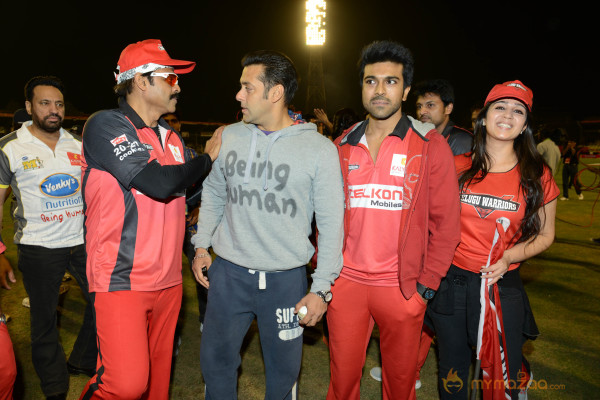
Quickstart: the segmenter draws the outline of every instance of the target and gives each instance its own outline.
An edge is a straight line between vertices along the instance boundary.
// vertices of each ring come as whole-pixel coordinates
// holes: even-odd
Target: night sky
[[[239,87],[240,59],[246,52],[259,49],[281,50],[294,60],[302,80],[294,104],[303,111],[309,58],[304,33],[304,0],[246,1],[200,1],[190,6],[185,2],[137,3],[134,7],[125,2],[98,2],[101,6],[81,1],[68,5],[64,2],[46,3],[44,9],[33,8],[28,2],[3,1],[0,7],[4,73],[0,87],[0,110],[11,112],[23,103],[23,86],[28,79],[38,74],[54,74],[62,78],[67,86],[66,101],[85,114],[117,106],[113,91],[115,67],[121,50],[129,43],[150,38],[161,39],[170,57],[195,61],[199,64],[193,72],[180,78],[182,92],[178,106],[184,120],[232,122],[239,108],[234,96]],[[373,40],[390,39],[400,42],[412,50],[415,58],[415,82],[431,78],[445,78],[454,85],[456,97],[453,119],[458,122],[467,121],[470,105],[483,100],[494,84],[513,79],[520,79],[534,91],[534,112],[546,115],[567,114],[576,119],[600,116],[598,67],[599,35],[591,11],[578,8],[552,8],[541,2],[447,1],[428,1],[332,0],[327,3],[327,38],[323,58],[328,113],[331,117],[337,109],[348,106],[362,113],[356,64],[361,48]],[[404,110],[414,113],[414,97],[410,96]]]

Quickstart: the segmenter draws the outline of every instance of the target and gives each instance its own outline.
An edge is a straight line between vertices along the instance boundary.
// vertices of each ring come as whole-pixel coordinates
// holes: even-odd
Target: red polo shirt
[[[368,149],[365,136],[363,136],[360,143],[352,148],[349,159],[348,188],[350,199],[350,222],[344,254],[344,265],[341,276],[354,281],[379,286],[398,286],[398,245],[397,238],[400,227],[402,208],[404,175],[408,145],[408,136],[404,140],[397,136],[390,135],[385,138],[380,147],[376,162],[372,158]]]

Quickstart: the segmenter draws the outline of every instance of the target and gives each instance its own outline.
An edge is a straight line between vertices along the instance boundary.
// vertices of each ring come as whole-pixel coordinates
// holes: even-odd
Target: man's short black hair
[[[444,104],[444,106],[448,106],[449,104],[453,104],[455,100],[454,95],[454,90],[452,86],[449,81],[442,79],[431,79],[433,80],[428,80],[417,83],[412,90],[413,94],[418,98],[419,96],[423,96],[428,93],[435,94],[439,96]]]
[[[265,98],[270,89],[276,85],[281,84],[284,89],[284,100],[286,106],[292,103],[292,101],[298,88],[298,78],[296,69],[291,59],[284,54],[276,51],[260,50],[246,54],[241,61],[242,67],[259,64],[264,66],[264,73],[258,78],[265,85]]]
[[[61,80],[57,77],[53,76],[37,76],[30,79],[26,84],[24,88],[24,92],[25,100],[31,102],[33,98],[33,91],[36,86],[52,86],[56,88],[64,95],[64,85]]]
[[[358,64],[359,70],[360,85],[362,86],[363,82],[365,65],[389,61],[403,65],[403,72],[404,88],[411,86],[414,73],[414,62],[412,54],[409,49],[405,47],[401,44],[393,41],[385,40],[387,41],[375,41],[363,48]]]

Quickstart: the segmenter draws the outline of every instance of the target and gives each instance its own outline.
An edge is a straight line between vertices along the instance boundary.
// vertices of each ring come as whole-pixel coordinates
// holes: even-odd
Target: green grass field
[[[537,388],[529,392],[530,399],[599,399],[600,393],[600,246],[590,243],[590,237],[600,237],[600,206],[596,207],[600,193],[584,192],[585,200],[579,201],[571,188],[570,201],[558,201],[556,240],[548,251],[522,265],[522,274],[541,333],[537,340],[526,344],[525,351],[532,367]],[[200,335],[194,282],[186,261],[184,261],[184,299],[180,318],[182,343],[173,368],[171,391],[171,399],[204,399],[203,386],[199,362]],[[26,295],[18,269],[17,282],[10,291],[0,290],[3,311],[13,318],[8,324],[18,364],[18,377],[15,389],[15,399],[44,399],[38,380],[31,363],[29,332],[29,310],[20,304]],[[305,329],[303,366],[299,383],[300,397],[305,400],[324,399],[329,382],[328,351],[322,340],[321,325],[313,329]],[[264,399],[264,369],[261,357],[257,330],[253,324],[244,344],[242,364],[239,381],[239,398],[245,400]],[[74,281],[67,281],[71,288],[61,301],[59,322],[62,343],[68,355],[78,330],[84,305],[78,286]],[[369,347],[362,380],[362,399],[381,399],[381,384],[368,377],[370,368],[379,364],[378,334],[376,329]],[[437,399],[435,348],[432,348],[422,373],[423,387],[416,392],[419,399]],[[16,270],[16,250],[11,240],[12,230],[6,204],[4,211],[4,227],[2,235],[8,247],[7,256]],[[77,399],[88,377],[72,377],[68,399]]]

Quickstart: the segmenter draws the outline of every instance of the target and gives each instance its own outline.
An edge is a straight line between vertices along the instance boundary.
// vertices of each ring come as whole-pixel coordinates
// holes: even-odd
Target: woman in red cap
[[[485,103],[476,120],[472,153],[455,157],[461,197],[461,241],[456,251],[453,262],[436,295],[429,305],[427,313],[435,328],[439,352],[439,390],[441,399],[467,399],[470,388],[483,388],[485,398],[496,399],[498,395],[517,399],[520,389],[527,384],[521,348],[527,338],[533,339],[539,335],[519,273],[520,263],[548,248],[554,240],[556,200],[560,192],[552,177],[551,172],[537,151],[532,132],[530,115],[533,97],[531,90],[519,81],[511,81],[494,86],[486,98]],[[489,375],[491,370],[484,368],[484,380],[469,385],[468,377],[472,358],[472,348],[478,344],[480,312],[492,309],[488,303],[485,308],[480,305],[480,298],[485,298],[489,292],[503,327],[503,341],[496,331],[491,330],[492,338],[500,338],[492,352],[507,361],[504,366],[508,369],[507,380],[502,375],[502,362],[496,363],[496,373]],[[504,382],[509,382],[509,388],[505,390]],[[482,367],[487,367],[487,362],[482,361]],[[494,299],[494,292],[500,296]]]

